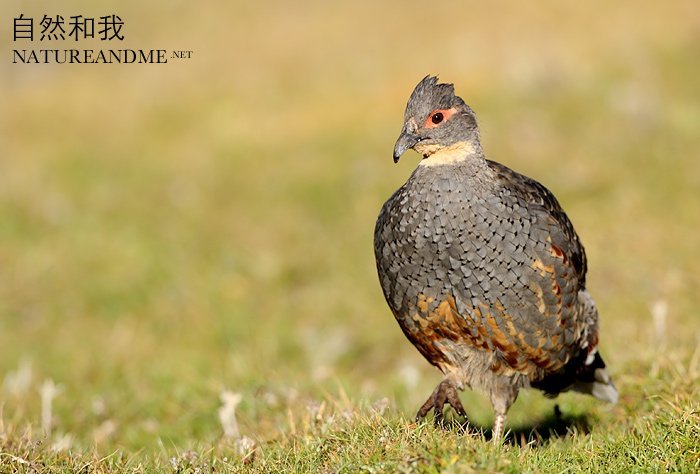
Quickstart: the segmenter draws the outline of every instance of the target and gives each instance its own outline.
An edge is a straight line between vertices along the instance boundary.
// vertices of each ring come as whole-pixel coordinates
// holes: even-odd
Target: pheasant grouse
[[[507,411],[523,387],[536,387],[551,396],[572,389],[615,403],[619,397],[598,351],[598,312],[585,286],[586,260],[584,249],[572,225],[553,194],[540,183],[485,158],[479,140],[479,131],[473,110],[455,92],[452,84],[438,83],[438,78],[427,76],[417,85],[407,104],[403,128],[392,153],[395,163],[410,147],[424,157],[409,179],[385,202],[375,226],[374,247],[379,278],[386,299],[404,334],[426,359],[444,373],[444,378],[417,413],[422,418],[432,409],[438,421],[446,402],[461,416],[467,416],[456,392],[468,386],[489,396],[496,415],[492,438],[497,441],[503,437]]]

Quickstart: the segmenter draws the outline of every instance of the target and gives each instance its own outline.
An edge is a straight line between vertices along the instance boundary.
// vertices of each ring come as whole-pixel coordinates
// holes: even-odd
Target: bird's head
[[[470,150],[480,149],[477,124],[474,112],[462,99],[454,94],[454,84],[438,83],[438,78],[434,76],[426,76],[415,88],[409,100],[405,111],[403,128],[395,145],[393,153],[394,162],[398,162],[402,154],[409,149],[413,149],[427,158],[434,154],[448,150],[453,154],[458,153],[466,153]]]

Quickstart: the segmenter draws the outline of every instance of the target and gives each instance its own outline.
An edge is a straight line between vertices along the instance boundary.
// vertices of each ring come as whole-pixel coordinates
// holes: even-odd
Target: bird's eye
[[[452,108],[448,109],[434,109],[428,116],[422,126],[427,129],[434,129],[438,127],[443,123],[447,122],[456,112],[456,108]]]

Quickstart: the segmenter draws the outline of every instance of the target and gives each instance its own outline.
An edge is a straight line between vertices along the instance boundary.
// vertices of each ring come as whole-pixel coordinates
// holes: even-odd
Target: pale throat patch
[[[475,154],[476,150],[472,143],[461,141],[447,147],[441,147],[438,145],[433,145],[421,146],[419,142],[414,148],[417,152],[423,155],[429,155],[420,161],[419,166],[436,166],[448,164],[466,160],[471,155]]]

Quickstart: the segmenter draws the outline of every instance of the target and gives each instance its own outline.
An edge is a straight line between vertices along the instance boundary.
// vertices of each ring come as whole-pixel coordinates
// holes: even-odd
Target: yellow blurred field
[[[4,37],[0,50],[0,374],[0,472],[78,468],[89,461],[95,471],[192,469],[199,462],[225,470],[336,472],[470,472],[552,472],[589,470],[690,471],[700,468],[700,315],[700,9],[694,1],[624,2],[384,2],[211,2],[207,4],[120,2],[105,5],[74,1],[38,6],[12,1],[0,5]],[[451,83],[479,115],[486,156],[540,180],[556,194],[580,233],[589,256],[588,284],[602,314],[602,349],[623,398],[614,408],[574,394],[557,399],[572,421],[560,433],[530,447],[481,448],[483,440],[409,424],[411,416],[440,378],[403,336],[385,304],[376,278],[371,240],[380,204],[406,179],[419,157],[408,155],[395,167],[390,158],[409,93],[430,72]],[[125,20],[123,47],[193,50],[193,58],[160,65],[12,65],[11,20],[19,14],[118,14]],[[236,412],[240,433],[257,443],[256,459],[243,465],[234,440],[226,439],[217,413],[225,389],[243,395]],[[550,418],[554,403],[529,392],[511,410],[510,427],[527,439]],[[46,379],[63,387],[54,400],[50,436],[42,435],[39,388]],[[490,428],[490,410],[479,396],[467,393],[462,397],[475,422]],[[405,444],[378,441],[386,427]],[[191,449],[195,461],[180,458]]]

